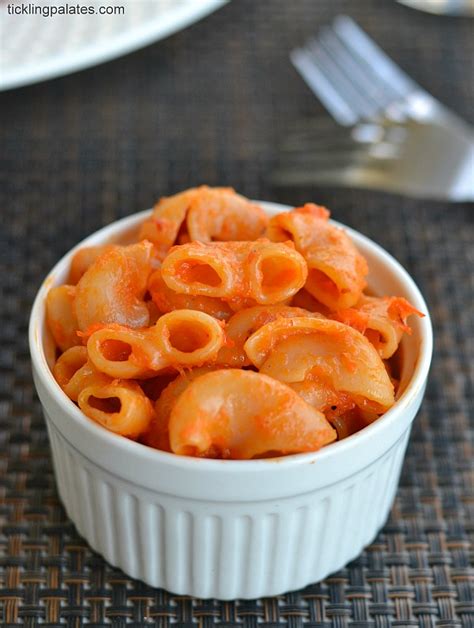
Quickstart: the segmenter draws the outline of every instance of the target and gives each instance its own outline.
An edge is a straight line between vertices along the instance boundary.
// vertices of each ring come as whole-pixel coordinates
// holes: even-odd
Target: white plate
[[[121,6],[125,8],[124,15],[55,15],[47,18],[42,15],[13,15],[8,13],[8,5],[21,7],[22,3],[11,0],[0,0],[0,91],[41,81],[83,69],[109,60],[140,48],[174,33],[205,16],[225,4],[228,0],[121,0],[81,1],[78,6],[91,7],[98,11],[99,7]],[[22,4],[44,9],[61,6],[75,7],[79,3],[59,3],[55,0],[44,0],[36,3],[26,2]]]

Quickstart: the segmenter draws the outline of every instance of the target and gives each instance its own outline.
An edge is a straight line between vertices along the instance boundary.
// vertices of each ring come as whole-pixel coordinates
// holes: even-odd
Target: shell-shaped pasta
[[[88,386],[81,391],[78,398],[78,404],[83,413],[112,432],[131,438],[136,438],[146,431],[154,417],[154,410],[151,402],[145,395],[138,384],[134,382],[125,382],[118,379],[105,386],[97,385]]]
[[[329,212],[325,208],[312,204],[307,204],[302,207],[276,215],[270,221],[266,234],[272,241],[281,241],[292,240],[299,252],[303,254],[308,264],[308,276],[305,289],[319,301],[332,310],[336,310],[351,307],[357,302],[366,284],[365,278],[368,272],[367,263],[343,229],[338,228],[328,222]]]
[[[149,311],[144,300],[148,279],[151,269],[152,244],[148,242],[141,242],[127,246],[115,246],[98,257],[81,278],[76,288],[75,310],[80,330],[85,331],[93,325],[115,323],[134,328],[146,327],[149,323]]]
[[[242,310],[234,314],[227,323],[225,331],[226,331],[227,342],[220,350],[217,359],[218,364],[240,367],[250,365],[251,362],[244,350],[244,344],[255,331],[264,325],[275,320],[282,318],[289,318],[309,316],[323,316],[317,313],[313,314],[301,308],[279,305],[272,306],[256,306]]]
[[[305,317],[274,321],[260,328],[245,342],[244,349],[252,362],[261,372],[284,382],[303,382],[310,374],[329,381],[332,389],[351,394],[356,404],[364,406],[369,404],[382,413],[394,404],[394,389],[380,356],[365,336],[347,325],[331,320]]]
[[[83,275],[99,256],[114,248],[115,245],[97,245],[99,246],[82,247],[73,255],[71,263],[69,278],[69,283],[74,285],[77,284]]]
[[[365,335],[377,350],[382,359],[389,359],[396,351],[404,332],[411,334],[411,329],[407,324],[407,318],[413,314],[424,316],[405,299],[401,297],[370,297],[363,295],[359,302],[352,308],[336,312],[333,318],[353,327]]]
[[[236,241],[255,240],[262,235],[268,222],[268,218],[261,207],[238,194],[231,188],[212,188],[204,186],[198,188],[187,215],[187,228],[191,242],[195,240],[205,242],[216,241]]]
[[[169,423],[170,446],[173,452],[182,455],[239,459],[248,459],[260,456],[278,455],[314,451],[336,439],[336,433],[322,414],[313,408],[287,386],[273,379],[251,371],[230,369],[215,371],[198,377],[180,395],[171,412]]]
[[[105,327],[92,333],[87,343],[88,357],[98,370],[110,376],[123,379],[138,378],[149,378],[166,369],[190,366],[198,366],[215,361],[219,350],[225,342],[224,332],[219,321],[204,313],[191,310],[177,310],[161,316],[152,328],[137,330],[117,325]]]
[[[170,289],[178,293],[216,297],[228,301],[233,300],[252,299],[259,304],[273,304],[282,302],[294,295],[305,284],[307,273],[306,264],[303,257],[293,248],[281,243],[272,243],[264,239],[253,242],[200,243],[194,242],[173,248],[164,260],[161,270],[163,279]]]
[[[63,352],[72,347],[81,344],[81,340],[77,334],[78,328],[78,323],[75,311],[74,304],[76,290],[75,286],[65,284],[60,286],[51,288],[46,298],[46,318],[48,326],[57,345]]]
[[[165,313],[180,309],[189,309],[204,312],[221,320],[227,320],[234,312],[227,303],[219,298],[188,294],[178,293],[169,288],[164,281],[161,274],[161,269],[156,269],[149,278],[148,289],[155,304],[159,311]]]

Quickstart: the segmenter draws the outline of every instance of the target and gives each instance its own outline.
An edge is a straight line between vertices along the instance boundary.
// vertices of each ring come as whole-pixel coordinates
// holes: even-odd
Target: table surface
[[[350,13],[420,84],[473,123],[473,21],[417,13],[390,0],[323,0],[273,1],[235,0],[220,11],[179,34],[114,62],[60,79],[1,95],[0,238],[1,331],[0,360],[0,484],[2,599],[3,625],[147,625],[151,623],[188,625],[311,626],[474,626],[470,553],[473,530],[472,370],[474,327],[472,290],[474,241],[473,206],[417,201],[386,194],[324,187],[290,190],[272,188],[269,178],[288,124],[302,116],[326,114],[288,63],[288,52],[338,13]],[[389,520],[372,545],[344,569],[303,590],[274,598],[223,603],[175,596],[134,581],[104,562],[77,533],[60,504],[53,476],[47,433],[33,386],[27,344],[27,322],[32,299],[44,274],[63,253],[86,235],[117,218],[150,206],[157,197],[200,183],[232,185],[247,196],[295,204],[311,200],[331,207],[334,217],[374,238],[396,256],[415,278],[426,297],[434,321],[435,355],[425,401],[415,422],[397,496]]]

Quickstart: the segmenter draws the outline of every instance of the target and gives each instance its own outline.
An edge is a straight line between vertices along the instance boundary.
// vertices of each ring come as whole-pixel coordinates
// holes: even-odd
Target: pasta
[[[115,380],[106,386],[92,385],[85,388],[80,392],[78,399],[78,405],[84,413],[111,431],[130,437],[136,438],[147,429],[154,417],[154,412],[152,404],[137,384],[133,382],[124,382],[120,380]]]
[[[226,327],[227,343],[221,348],[217,357],[218,364],[240,367],[249,365],[251,362],[244,350],[244,345],[248,338],[259,328],[268,323],[279,319],[306,316],[322,316],[317,313],[313,314],[303,309],[294,307],[279,305],[273,306],[257,306],[241,310],[232,316]]]
[[[341,440],[353,434],[367,426],[371,422],[364,418],[364,414],[357,408],[351,410],[334,417],[330,422],[338,434],[338,439]]]
[[[352,328],[339,322],[317,318],[302,317],[285,320],[277,320],[262,327],[251,336],[244,345],[244,350],[254,365],[258,367],[259,371],[286,383],[301,382],[312,376],[329,383],[332,390],[348,393],[352,396],[356,405],[372,408],[381,414],[394,404],[394,390],[382,360],[367,338]]]
[[[179,455],[242,460],[316,451],[336,440],[345,438],[369,425],[393,405],[398,385],[397,368],[403,334],[412,332],[406,321],[412,315],[423,316],[404,299],[396,296],[381,297],[365,294],[367,264],[344,230],[331,224],[327,209],[310,203],[268,219],[261,207],[228,188],[200,186],[160,200],[138,230],[129,231],[121,242],[81,248],[72,257],[68,283],[51,288],[45,302],[46,321],[58,352],[52,373],[63,392],[91,420],[109,430],[153,448]]]
[[[262,239],[254,242],[201,243],[195,242],[174,247],[164,260],[161,269],[163,279],[169,288],[181,294],[189,294],[220,298],[228,302],[237,302],[248,299],[260,304],[272,304],[282,302],[294,295],[304,285],[307,275],[307,268],[303,257],[292,248],[284,244],[274,243]]]
[[[190,241],[196,241],[209,242],[214,240],[225,241],[236,241],[255,240],[261,236],[268,222],[268,218],[260,206],[239,195],[231,188],[220,188],[214,189],[204,186],[199,188],[199,192],[189,210],[187,217],[187,225]]]
[[[310,312],[317,313],[321,314],[327,317],[331,316],[331,310],[316,299],[304,288],[297,292],[291,300],[291,305],[294,307],[301,308]]]
[[[234,313],[229,304],[219,298],[192,294],[177,293],[166,285],[162,277],[161,269],[156,269],[149,278],[148,289],[153,301],[160,312],[167,313],[179,309],[190,309],[204,312],[221,320],[226,320]]]
[[[186,214],[196,192],[195,188],[176,195],[169,198],[163,198],[155,205],[152,217],[144,222],[139,234],[139,240],[146,240],[153,243],[158,258],[163,258],[171,246],[175,244],[181,227],[185,220]]]
[[[365,294],[353,308],[336,312],[333,318],[353,327],[365,335],[377,350],[383,359],[387,359],[393,356],[397,349],[403,333],[411,334],[411,330],[407,323],[407,317],[413,314],[424,316],[404,299],[399,297],[386,297],[382,298],[365,296]]]
[[[81,391],[88,386],[93,385],[103,386],[111,382],[111,378],[97,370],[88,359],[88,355],[86,347],[80,346],[75,346],[64,352],[57,361],[53,370],[53,374],[60,385],[69,398],[76,402]]]
[[[167,451],[171,451],[169,439],[169,420],[172,410],[178,399],[191,382],[202,375],[215,369],[215,366],[205,366],[195,368],[190,371],[184,372],[169,383],[164,389],[155,403],[155,418],[150,425],[148,430],[143,436],[142,441],[149,446]]]
[[[76,402],[77,402],[81,391],[90,386],[105,386],[111,383],[112,379],[110,377],[96,369],[90,360],[87,360],[82,367],[78,369],[70,379],[68,383],[64,385],[63,389],[69,398]]]
[[[114,248],[114,245],[101,245],[99,246],[83,247],[76,252],[72,258],[69,279],[70,284],[76,285],[84,274],[95,261],[99,257],[104,253]]]
[[[279,242],[289,240],[294,242],[297,250],[305,256],[308,266],[308,276],[305,289],[319,301],[331,309],[341,309],[350,307],[358,301],[366,284],[365,277],[368,271],[367,263],[357,250],[345,232],[329,223],[329,213],[327,209],[313,204],[307,204],[290,212],[281,213],[272,218],[267,229],[267,238]]]
[[[238,194],[231,188],[211,188],[207,186],[200,186],[170,197],[161,199],[154,208],[153,216],[142,225],[139,239],[146,239],[154,243],[158,257],[163,258],[170,247],[174,244],[181,244],[191,241],[209,242],[213,240],[230,241],[254,240],[261,236],[268,222],[268,218],[261,208]]]
[[[151,271],[151,263],[152,245],[146,241],[123,247],[114,247],[98,257],[86,271],[77,285],[74,306],[80,331],[86,331],[91,325],[115,323],[135,327],[146,327],[149,322],[149,311],[144,300],[148,277]]]
[[[169,423],[169,434],[171,450],[177,454],[212,457],[246,459],[278,452],[284,454],[314,451],[334,440],[336,433],[322,414],[314,409],[288,387],[262,374],[234,369],[215,371],[198,377],[179,396],[170,414]]]
[[[87,341],[87,350],[90,360],[98,370],[112,377],[125,379],[138,378],[148,378],[167,369],[194,366],[199,366],[215,359],[225,340],[223,329],[216,319],[206,314],[190,310],[177,310],[160,317],[154,326],[146,329],[134,329],[117,325],[103,327],[93,332]]]
[[[76,294],[76,287],[66,284],[51,289],[48,294],[46,300],[46,316],[47,322],[56,343],[59,348],[63,351],[81,343],[77,334],[78,326],[78,321],[74,307],[74,303]]]
[[[87,362],[88,358],[87,349],[82,346],[77,346],[75,347],[71,347],[62,353],[56,362],[53,368],[53,375],[60,386],[64,389],[76,372]]]

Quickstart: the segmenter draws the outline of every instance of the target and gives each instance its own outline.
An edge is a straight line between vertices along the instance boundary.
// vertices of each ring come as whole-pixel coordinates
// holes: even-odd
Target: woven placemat
[[[342,627],[425,626],[474,626],[472,551],[473,524],[472,373],[474,330],[473,294],[474,206],[406,200],[387,194],[325,189],[273,190],[268,179],[287,125],[299,116],[324,113],[288,64],[288,51],[337,13],[348,12],[418,81],[472,122],[472,68],[474,47],[471,22],[416,13],[389,0],[312,0],[257,2],[253,0],[235,0],[210,18],[163,42],[102,67],[2,95],[0,135],[0,330],[0,407],[1,625],[49,625],[218,625]],[[32,383],[27,342],[27,322],[32,300],[44,274],[64,252],[88,233],[119,217],[150,206],[156,197],[200,182],[230,184],[251,197],[294,203],[311,200],[329,205],[335,217],[372,237],[394,254],[415,278],[426,297],[435,325],[435,355],[425,401],[415,422],[399,488],[390,518],[374,543],[343,570],[303,590],[274,598],[223,603],[175,596],[134,581],[105,563],[78,534],[59,503],[44,422]]]

